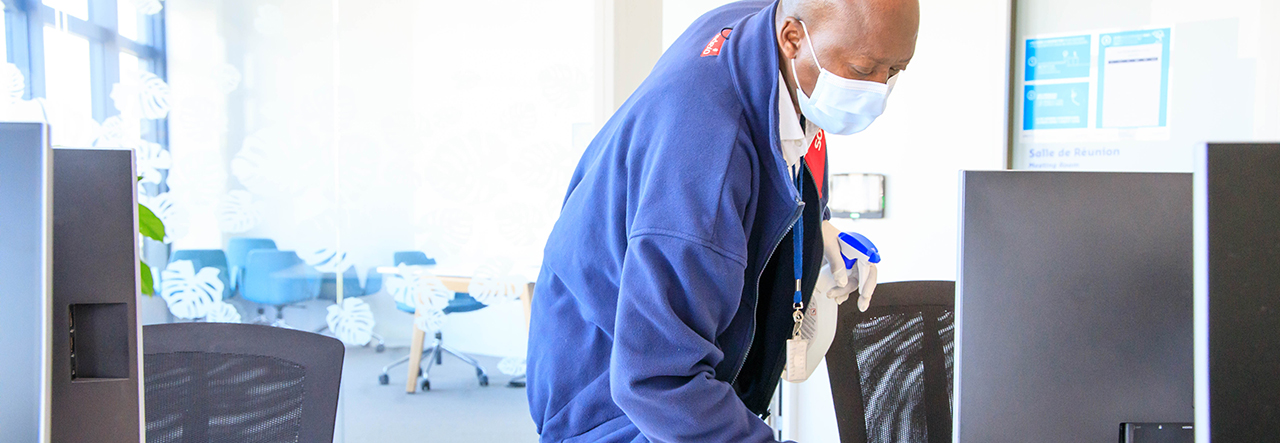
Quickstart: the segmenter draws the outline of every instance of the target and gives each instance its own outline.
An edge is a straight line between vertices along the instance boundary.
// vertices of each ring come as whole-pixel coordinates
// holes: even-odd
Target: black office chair
[[[909,281],[878,285],[868,311],[859,313],[854,299],[841,305],[836,335],[826,356],[841,443],[948,443],[952,441],[952,413],[955,283],[950,281]]]
[[[147,443],[332,442],[336,415],[344,348],[339,340],[313,333],[261,325],[210,323],[177,323],[146,326],[143,330]]]

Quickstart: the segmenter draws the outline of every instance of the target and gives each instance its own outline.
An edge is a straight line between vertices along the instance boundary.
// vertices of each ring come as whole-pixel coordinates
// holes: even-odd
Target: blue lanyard
[[[802,298],[801,285],[803,270],[803,230],[804,220],[802,211],[793,229],[794,269],[794,275],[796,284],[794,296],[794,309],[802,310]],[[798,161],[796,166],[797,170],[795,182],[797,190],[803,202],[803,165]]]

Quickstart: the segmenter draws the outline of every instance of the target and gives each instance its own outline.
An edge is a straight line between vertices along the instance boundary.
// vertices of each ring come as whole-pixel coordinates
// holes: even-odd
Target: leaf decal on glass
[[[310,252],[301,252],[300,256],[307,264],[322,272],[342,273],[356,264],[353,260],[348,258],[348,254],[344,251],[340,251],[327,248],[321,248]]]
[[[467,292],[479,302],[487,305],[491,305],[517,299],[524,289],[527,282],[524,278],[511,273],[512,265],[507,260],[496,260],[478,268],[473,275]]]
[[[149,119],[163,119],[168,115],[169,109],[169,104],[171,93],[169,85],[158,77],[148,72],[143,71],[139,71],[141,86],[139,99],[141,103],[142,117]]]
[[[144,15],[153,15],[159,13],[163,8],[163,4],[158,0],[134,0],[138,12]]]
[[[155,119],[162,119],[166,117],[169,111],[171,92],[169,85],[154,74],[144,71],[136,71],[136,73],[113,85],[110,93],[110,97],[122,116],[138,118]]]
[[[25,93],[25,79],[20,69],[14,63],[6,63],[0,66],[0,104],[8,105],[16,103],[21,100]]]
[[[435,310],[424,310],[414,318],[414,324],[416,328],[430,334],[440,330],[444,323],[446,317],[443,311]]]
[[[124,117],[120,115],[116,115],[108,118],[103,121],[98,131],[97,136],[93,143],[94,147],[124,147],[127,141],[131,136],[126,129],[126,122]],[[136,125],[139,123],[135,118],[129,118],[129,124]]]
[[[205,322],[230,323],[240,323],[242,319],[241,315],[233,305],[224,301],[220,301],[211,305],[207,311],[205,318]]]
[[[170,152],[166,150],[159,144],[146,141],[140,141],[134,148],[137,163],[138,173],[142,178],[141,183],[159,184],[163,178],[160,170],[168,170],[172,164],[172,160]]]
[[[180,239],[186,236],[190,225],[190,218],[188,213],[176,202],[171,193],[165,193],[150,197],[140,194],[139,203],[151,210],[163,223],[165,228],[165,243],[169,243],[176,239]]]
[[[266,151],[265,144],[261,138],[255,135],[250,135],[244,139],[242,146],[230,163],[230,171],[245,188],[255,192],[263,192],[269,183],[270,178],[266,170]]]
[[[443,311],[455,294],[448,289],[440,279],[428,274],[414,273],[405,271],[398,275],[394,274],[388,275],[384,282],[384,286],[388,292],[392,294],[395,302],[418,308]],[[401,269],[407,269],[402,264]]]
[[[368,343],[372,337],[373,328],[376,323],[372,311],[368,304],[358,298],[346,298],[339,304],[330,305],[327,309],[326,320],[329,328],[337,338],[347,344],[360,346]]]
[[[254,198],[252,194],[243,190],[234,190],[227,193],[219,204],[217,214],[219,226],[222,231],[228,233],[244,233],[254,228],[258,222],[258,214],[254,206]]]
[[[525,375],[526,371],[526,358],[508,357],[500,360],[497,366],[500,372],[507,375],[515,377]]]
[[[180,260],[169,264],[161,274],[161,295],[173,315],[182,319],[195,319],[205,317],[213,305],[221,302],[224,286],[219,277],[220,270],[212,267],[205,267],[196,272],[191,260]]]

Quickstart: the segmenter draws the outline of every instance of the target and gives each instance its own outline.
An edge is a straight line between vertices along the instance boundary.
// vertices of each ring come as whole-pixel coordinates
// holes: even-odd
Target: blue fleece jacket
[[[578,165],[548,244],[533,300],[527,374],[530,411],[543,441],[594,442],[774,442],[772,430],[745,406],[733,383],[745,364],[756,330],[757,289],[768,261],[804,208],[780,153],[778,129],[779,66],[774,27],[775,2],[747,1],[724,6],[701,17],[667,50],[650,75],[597,134]],[[728,35],[718,52],[708,51],[717,35]],[[781,294],[789,307],[793,283]]]

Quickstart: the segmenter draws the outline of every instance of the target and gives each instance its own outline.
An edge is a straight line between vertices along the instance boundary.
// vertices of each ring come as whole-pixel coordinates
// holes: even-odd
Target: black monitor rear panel
[[[1207,410],[1198,415],[1197,426],[1203,435],[1198,435],[1198,441],[1229,442],[1280,440],[1280,144],[1210,144],[1202,153],[1197,172],[1197,268],[1197,350],[1199,366],[1197,373],[1198,405]]]
[[[52,359],[52,442],[137,443],[142,437],[141,380],[139,333],[136,312],[139,279],[136,210],[136,177],[132,152],[128,150],[54,149]]]
[[[957,285],[957,429],[959,441],[989,443],[1019,442],[1062,443],[1117,441],[1117,429],[1123,422],[1182,423],[1193,421],[1192,176],[1186,174],[997,171],[962,173],[961,265]]]

